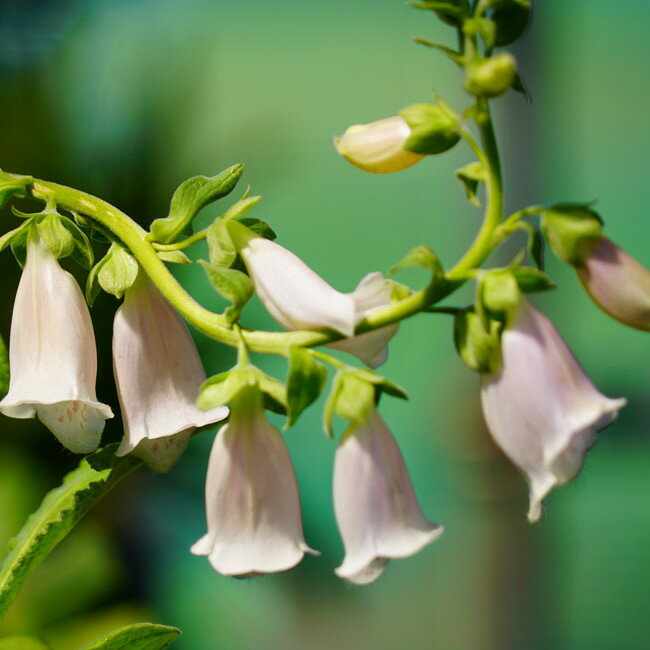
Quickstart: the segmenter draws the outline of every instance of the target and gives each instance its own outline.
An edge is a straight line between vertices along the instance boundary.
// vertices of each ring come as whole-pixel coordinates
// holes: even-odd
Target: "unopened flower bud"
[[[487,97],[496,97],[506,92],[515,82],[517,73],[516,62],[513,56],[506,52],[502,52],[471,66],[468,71],[465,81],[465,89],[472,94]]]
[[[404,170],[420,161],[425,156],[406,149],[405,144],[411,133],[411,129],[402,116],[395,116],[366,124],[351,125],[340,138],[335,138],[335,144],[337,151],[356,167],[372,173],[389,173]]]
[[[458,120],[454,113],[449,108],[442,104],[436,104],[418,103],[403,109],[400,113],[410,129],[411,133],[405,142],[404,147],[410,151],[420,154],[433,155],[443,153],[456,145],[460,138],[458,130]]]
[[[577,273],[583,285],[596,304],[612,317],[631,327],[643,330],[650,331],[650,270],[608,239],[603,237],[591,246],[582,263],[576,265]]]

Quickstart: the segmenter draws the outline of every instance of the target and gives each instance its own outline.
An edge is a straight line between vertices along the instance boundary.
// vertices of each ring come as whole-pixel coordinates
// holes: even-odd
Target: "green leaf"
[[[414,42],[423,46],[437,49],[443,53],[456,64],[462,67],[464,66],[465,60],[463,56],[458,52],[449,47],[422,37],[414,37]]]
[[[477,197],[477,190],[480,182],[484,181],[486,177],[485,169],[482,163],[474,161],[456,171],[456,176],[463,186],[465,190],[466,196],[469,202],[476,207],[480,207],[480,202]]]
[[[500,0],[492,13],[491,16],[496,25],[496,32],[495,45],[501,47],[511,44],[515,41],[523,34],[527,27],[530,19],[531,11],[531,0]]]
[[[0,638],[0,650],[50,650],[52,646],[50,646],[42,640],[36,637],[19,635],[20,636],[15,636]]]
[[[84,645],[80,650],[160,650],[168,647],[181,632],[178,628],[148,623],[139,623],[122,627],[109,632]]]
[[[231,267],[237,258],[237,250],[229,232],[226,222],[223,219],[219,218],[208,228],[206,237],[209,249],[210,263],[215,266],[222,267]]]
[[[8,391],[9,387],[10,374],[10,370],[8,354],[6,346],[2,336],[0,336],[0,399],[4,397]]]
[[[73,249],[71,254],[74,260],[81,266],[87,269],[92,269],[94,262],[94,255],[92,247],[88,238],[84,232],[79,227],[79,226],[67,217],[61,216],[60,219],[61,223],[69,232],[73,240]]]
[[[250,197],[246,195],[227,210],[222,217],[225,220],[236,219],[242,217],[258,203],[262,200],[262,196],[256,196]]]
[[[530,258],[535,264],[540,271],[544,271],[544,253],[545,241],[539,229],[531,225],[529,232],[529,236],[527,248],[528,254]]]
[[[401,261],[390,269],[389,273],[394,273],[398,270],[414,266],[421,266],[431,271],[435,278],[444,276],[444,269],[439,259],[433,250],[424,245],[419,245],[411,250]]]
[[[233,304],[225,310],[224,315],[230,324],[238,321],[243,308],[253,295],[254,289],[252,282],[248,276],[240,271],[233,269],[224,267],[216,266],[204,260],[199,260],[199,264],[203,267],[212,285],[221,295]]]
[[[27,186],[30,185],[33,180],[32,176],[21,176],[8,174],[0,170],[0,208],[2,207],[13,197],[23,198],[27,196]]]
[[[246,217],[237,220],[244,225],[257,234],[264,238],[273,241],[278,237],[269,224],[262,220],[256,218]]]
[[[4,614],[14,599],[26,577],[72,529],[93,505],[127,474],[139,465],[139,461],[129,456],[122,458],[114,457],[118,444],[107,446],[84,458],[78,467],[66,476],[62,485],[49,492],[45,497],[39,508],[30,516],[17,536],[12,539],[9,545],[9,552],[0,568],[0,617]]]
[[[406,3],[411,7],[422,10],[428,10],[435,11],[438,16],[446,23],[455,26],[460,26],[468,13],[468,5],[467,0],[449,0],[445,1],[435,0],[422,0]]]
[[[197,176],[189,179],[180,185],[175,192],[171,201],[169,216],[164,218],[155,220],[151,225],[151,231],[146,239],[162,243],[170,243],[185,229],[200,210],[207,205],[225,196],[232,191],[243,172],[244,165],[236,164],[213,177]]]
[[[556,287],[555,283],[545,274],[541,271],[530,267],[516,267],[511,269],[520,290],[524,293],[529,293],[543,291],[553,289]]]
[[[489,372],[497,368],[500,361],[500,335],[502,324],[494,319],[487,320],[487,330],[481,317],[471,310],[465,310],[456,314],[454,322],[454,342],[459,355],[463,361],[471,370],[481,373]]]
[[[288,416],[287,427],[293,426],[302,412],[316,400],[322,392],[327,376],[327,370],[325,365],[315,360],[309,350],[298,347],[291,347],[289,362],[289,373],[287,383],[287,406]]]

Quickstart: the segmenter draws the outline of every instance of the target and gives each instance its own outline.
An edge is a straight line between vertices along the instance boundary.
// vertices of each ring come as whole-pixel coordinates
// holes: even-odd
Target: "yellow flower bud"
[[[365,124],[359,124],[349,127],[342,137],[334,139],[337,151],[356,167],[372,173],[389,173],[403,170],[419,162],[425,156],[405,149],[404,144],[411,134],[411,129],[401,116],[396,116]]]

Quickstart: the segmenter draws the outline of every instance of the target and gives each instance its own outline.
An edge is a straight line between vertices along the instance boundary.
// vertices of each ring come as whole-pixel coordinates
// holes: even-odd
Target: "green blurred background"
[[[205,531],[203,485],[212,432],[198,437],[172,473],[160,477],[141,470],[105,500],[30,578],[0,629],[0,633],[38,632],[58,650],[73,649],[111,627],[146,619],[181,627],[178,650],[433,648],[444,650],[559,649],[619,650],[650,648],[650,468],[648,338],[611,321],[588,301],[570,270],[549,259],[549,269],[560,288],[535,300],[553,319],[601,391],[630,399],[618,422],[600,436],[579,479],[551,495],[541,524],[526,524],[526,485],[488,441],[479,410],[477,377],[465,369],[453,351],[449,317],[425,315],[403,324],[383,372],[410,391],[410,403],[385,400],[384,415],[399,441],[426,514],[447,527],[441,540],[412,559],[393,562],[379,581],[366,589],[347,586],[332,574],[343,555],[333,516],[330,482],[334,446],[320,431],[319,403],[286,436],[300,482],[307,542],[324,553],[285,574],[246,581],[223,578],[187,549]],[[409,103],[428,100],[433,87],[459,109],[466,103],[456,68],[437,53],[408,43],[416,35],[453,42],[453,34],[426,14],[394,0],[308,2],[255,0],[6,0],[0,4],[0,167],[72,185],[103,197],[144,223],[164,215],[176,184],[194,174],[213,174],[236,161],[248,164],[244,180],[265,198],[254,214],[269,221],[287,245],[338,288],[347,291],[369,270],[386,270],[415,244],[429,243],[451,266],[477,229],[479,214],[464,201],[452,173],[471,158],[462,147],[397,175],[365,175],[337,157],[331,139],[349,124],[387,117]],[[645,0],[543,0],[527,37],[514,49],[534,103],[513,94],[496,102],[510,210],[538,202],[597,199],[611,237],[648,265],[649,146],[650,4]],[[10,539],[49,488],[77,463],[38,422],[0,418],[0,543]],[[116,300],[103,294],[93,310],[99,353],[99,398],[117,406],[111,374],[110,335]],[[0,330],[6,340],[19,270],[10,253],[1,257]],[[181,281],[206,307],[222,308],[199,267],[180,270]],[[196,334],[208,374],[230,367],[231,351]],[[255,329],[276,327],[255,301],[245,311],[244,324]],[[280,359],[268,359],[263,367],[281,377],[286,370]],[[200,216],[196,227],[208,224],[220,210],[213,206]],[[420,287],[427,277],[414,271],[400,279]],[[106,429],[106,441],[121,436],[118,418]],[[17,222],[5,208],[3,232]]]

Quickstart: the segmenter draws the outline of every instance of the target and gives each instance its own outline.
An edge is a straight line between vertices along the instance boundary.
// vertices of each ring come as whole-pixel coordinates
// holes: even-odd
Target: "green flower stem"
[[[202,240],[206,239],[207,235],[207,229],[203,229],[183,240],[182,241],[170,244],[161,244],[156,242],[152,242],[153,247],[158,251],[165,252],[170,252],[185,249]]]
[[[236,348],[240,341],[239,336],[222,315],[213,313],[199,304],[185,291],[158,256],[153,244],[146,240],[147,232],[124,213],[108,203],[89,194],[55,183],[34,179],[31,193],[37,198],[55,201],[57,205],[74,212],[85,215],[106,228],[126,245],[154,283],[174,307],[195,327],[212,338]],[[423,311],[452,293],[469,278],[468,272],[482,264],[494,247],[494,230],[499,225],[503,210],[500,164],[487,101],[478,100],[478,122],[485,151],[485,155],[467,133],[466,138],[486,167],[487,206],[483,224],[475,240],[463,257],[444,279],[435,281],[423,290],[387,307],[375,310],[360,323],[356,330],[358,334],[374,330],[404,319]],[[288,356],[291,346],[314,347],[338,340],[343,337],[331,331],[266,332],[241,330],[241,335],[250,351]],[[190,244],[204,237],[198,232]]]

